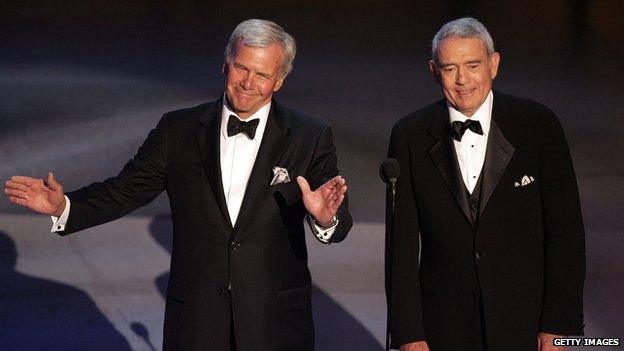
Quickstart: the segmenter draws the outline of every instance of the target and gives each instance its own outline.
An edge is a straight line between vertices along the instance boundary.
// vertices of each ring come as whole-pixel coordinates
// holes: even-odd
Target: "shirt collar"
[[[227,105],[227,100],[225,92],[223,96],[223,101],[221,117],[221,134],[223,139],[228,139],[227,130],[227,125],[230,115],[236,116],[239,120],[248,122],[254,119],[260,119],[257,127],[255,136],[253,140],[259,143],[261,140],[267,123],[268,117],[272,102],[271,101],[261,108],[248,118],[243,120],[239,117],[237,113],[233,112],[231,108]]]
[[[475,113],[471,117],[467,117],[456,109],[447,101],[447,105],[449,112],[450,122],[459,121],[464,122],[468,119],[479,121],[485,136],[487,136],[490,128],[492,111],[493,101],[493,94],[491,89],[485,100]]]

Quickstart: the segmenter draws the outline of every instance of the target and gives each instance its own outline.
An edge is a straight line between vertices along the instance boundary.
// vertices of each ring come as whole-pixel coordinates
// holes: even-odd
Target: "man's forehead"
[[[436,55],[439,63],[444,63],[445,59],[462,59],[462,61],[468,60],[469,61],[481,60],[485,57],[488,56],[486,46],[480,38],[474,38],[450,37],[442,40],[437,48]]]

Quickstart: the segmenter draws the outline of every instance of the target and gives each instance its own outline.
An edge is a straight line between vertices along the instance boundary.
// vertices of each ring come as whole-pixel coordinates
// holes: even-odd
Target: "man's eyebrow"
[[[246,70],[250,70],[248,67],[243,64],[238,62],[234,62],[233,64],[235,67],[242,68]],[[256,74],[261,76],[264,77],[269,78],[272,76],[268,73],[264,72],[259,72],[255,71]]]
[[[480,59],[475,59],[473,60],[467,61],[466,64],[469,64],[482,63],[482,60]]]
[[[442,68],[444,68],[450,66],[456,66],[456,64],[452,63],[439,63],[439,67]]]

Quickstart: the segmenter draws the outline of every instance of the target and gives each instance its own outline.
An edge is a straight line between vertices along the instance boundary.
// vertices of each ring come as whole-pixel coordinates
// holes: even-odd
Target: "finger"
[[[14,182],[9,180],[8,179],[5,183],[6,188],[19,190],[24,191],[26,191],[30,188],[25,185],[20,183],[18,183]]]
[[[37,179],[25,176],[12,176],[11,179],[11,181],[24,184],[25,185],[30,186],[34,184],[39,180]]]
[[[22,206],[24,206],[28,207],[28,201],[22,198],[12,196],[12,197],[9,198],[11,202],[18,204]]]
[[[324,185],[325,186],[329,186],[331,187],[336,185],[342,178],[340,175],[336,175],[338,176],[333,177],[327,181]]]
[[[347,192],[348,188],[346,184],[344,185],[342,185],[339,189],[338,188],[336,192],[339,194],[345,194]]]
[[[304,177],[300,176],[298,176],[296,180],[303,194],[305,195],[311,192],[309,183],[307,181]]]
[[[334,194],[335,193],[330,192],[327,193],[323,195],[323,199],[326,204],[329,204],[332,200],[333,202]]]
[[[335,214],[342,203],[345,197],[345,195],[338,195],[336,198],[329,202],[328,206],[331,211]]]
[[[61,184],[56,181],[52,172],[49,172],[47,178],[47,186],[51,189],[55,191],[62,191],[62,187]]]
[[[346,181],[342,176],[338,175],[339,176],[334,177],[335,181],[335,186],[341,186],[345,184],[346,182]]]
[[[24,191],[13,189],[5,189],[5,193],[11,196],[16,197],[27,199],[27,193]]]
[[[347,188],[348,187],[344,186],[339,189],[337,189],[325,200],[328,202],[332,202],[337,200],[340,196],[344,196],[345,192],[346,193]]]
[[[340,194],[339,191],[340,189],[336,187],[333,187],[331,190],[324,195],[324,198],[326,202],[332,201]]]

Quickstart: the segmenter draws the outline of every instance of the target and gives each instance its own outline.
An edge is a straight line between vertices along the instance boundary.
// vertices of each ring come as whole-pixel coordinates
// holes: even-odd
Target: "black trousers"
[[[487,351],[486,334],[485,322],[483,305],[482,298],[481,294],[479,292],[478,300],[479,306],[477,315],[476,319],[475,330],[475,338],[474,351]]]
[[[232,351],[237,351],[235,335],[234,323],[233,316],[234,316],[232,307],[231,300],[230,299],[231,317],[230,333],[229,350]]]

